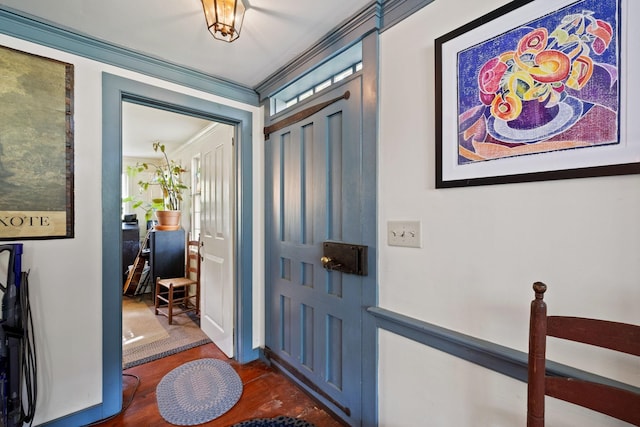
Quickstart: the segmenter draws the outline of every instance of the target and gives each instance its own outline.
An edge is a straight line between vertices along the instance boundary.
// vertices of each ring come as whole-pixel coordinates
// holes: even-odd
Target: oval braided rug
[[[187,426],[200,424],[216,418],[225,413],[235,405],[241,396],[243,388],[240,377],[228,363],[215,359],[199,359],[179,366],[164,376],[156,388],[156,395],[159,411],[162,417],[171,424]]]

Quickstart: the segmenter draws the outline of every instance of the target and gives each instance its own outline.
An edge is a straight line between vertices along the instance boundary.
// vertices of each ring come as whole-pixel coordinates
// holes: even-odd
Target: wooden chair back
[[[156,315],[161,314],[168,317],[168,323],[172,324],[174,316],[185,313],[194,312],[198,315],[200,314],[200,268],[201,264],[200,247],[199,240],[187,240],[185,263],[185,272],[184,277],[176,278],[156,278],[155,299],[154,303]],[[192,293],[192,288],[196,289]]]
[[[200,281],[200,244],[198,240],[189,240],[187,243],[186,265],[185,268],[185,277],[195,280],[199,283]]]
[[[549,336],[596,346],[633,355],[640,356],[640,326],[617,322],[576,317],[558,316],[547,316],[547,308],[543,298],[547,287],[544,283],[536,282],[533,286],[535,297],[531,304],[528,365],[528,400],[527,427],[544,427],[545,395],[556,398],[600,412],[635,425],[640,425],[640,394],[627,389],[571,378],[546,375],[546,337]]]

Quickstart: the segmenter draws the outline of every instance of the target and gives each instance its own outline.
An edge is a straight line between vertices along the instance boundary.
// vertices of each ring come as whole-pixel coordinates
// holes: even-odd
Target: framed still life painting
[[[0,132],[0,186],[2,190],[0,200],[0,240],[73,238],[73,65],[0,46]]]
[[[436,40],[436,187],[440,188],[640,173],[640,136],[638,120],[632,119],[633,104],[640,96],[640,80],[631,72],[640,66],[640,50],[629,45],[634,40],[640,40],[639,25],[631,23],[631,16],[640,17],[640,2],[629,0],[517,0],[437,39]]]

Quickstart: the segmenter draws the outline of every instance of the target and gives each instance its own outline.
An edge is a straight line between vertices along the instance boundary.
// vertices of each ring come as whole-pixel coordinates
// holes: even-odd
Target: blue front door
[[[276,358],[321,400],[338,415],[353,425],[360,425],[362,418],[362,325],[365,314],[363,300],[364,277],[325,270],[320,260],[323,255],[323,242],[328,241],[362,244],[365,225],[375,218],[375,212],[367,212],[363,202],[362,77],[357,77],[332,90],[313,103],[319,103],[338,97],[348,90],[351,96],[334,103],[311,116],[272,134],[266,142],[266,192],[267,282],[266,286],[267,310],[266,345]]]

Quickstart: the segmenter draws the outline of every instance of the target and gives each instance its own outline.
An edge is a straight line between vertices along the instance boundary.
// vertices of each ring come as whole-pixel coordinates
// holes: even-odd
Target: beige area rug
[[[211,342],[194,321],[188,316],[184,315],[174,316],[172,325],[168,325],[168,319],[164,316],[155,316],[150,296],[146,295],[142,297],[123,297],[123,329],[122,334],[123,356],[123,370],[186,350],[191,348]]]

